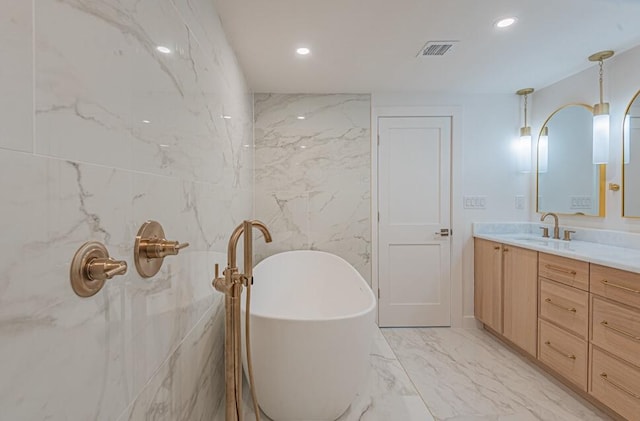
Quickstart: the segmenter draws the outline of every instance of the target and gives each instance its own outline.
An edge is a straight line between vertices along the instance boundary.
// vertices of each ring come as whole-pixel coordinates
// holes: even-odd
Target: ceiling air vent
[[[429,41],[423,47],[418,54],[418,56],[441,56],[448,52],[458,41]]]

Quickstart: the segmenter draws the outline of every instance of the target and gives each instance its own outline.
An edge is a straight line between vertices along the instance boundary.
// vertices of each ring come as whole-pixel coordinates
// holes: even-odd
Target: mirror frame
[[[622,172],[622,208],[621,212],[623,218],[640,219],[640,215],[635,216],[631,215],[625,215],[625,175],[624,152],[624,144],[625,140],[624,131],[624,127],[626,120],[628,114],[632,106],[637,99],[640,100],[640,91],[639,89],[631,99],[627,106],[623,115],[622,130],[622,158],[621,162]]]
[[[597,214],[569,213],[556,212],[558,215],[569,216],[604,217],[606,212],[606,164],[598,164],[598,175],[599,185],[598,189],[599,193],[599,208]],[[538,136],[536,146],[536,213],[542,213],[539,207],[539,164],[540,160],[539,153],[539,148],[540,138],[543,130],[554,115],[566,108],[574,106],[580,106],[588,110],[593,115],[593,107],[587,104],[581,103],[569,103],[558,108],[549,115],[541,127]]]

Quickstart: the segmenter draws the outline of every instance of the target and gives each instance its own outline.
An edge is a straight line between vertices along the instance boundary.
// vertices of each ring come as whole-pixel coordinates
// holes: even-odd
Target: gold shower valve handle
[[[88,277],[92,280],[103,280],[110,279],[117,275],[125,274],[127,270],[127,263],[124,261],[118,261],[112,258],[97,258],[92,260],[88,263],[87,272]]]
[[[109,257],[109,253],[104,245],[98,242],[87,242],[80,247],[76,252],[71,263],[70,272],[70,280],[72,288],[77,295],[81,297],[89,297],[95,295],[104,285],[106,280],[112,278],[117,275],[122,275],[126,273],[128,267],[126,261],[119,261]]]
[[[147,221],[141,226],[136,237],[134,248],[134,259],[137,271],[143,277],[147,278],[153,276],[158,273],[162,265],[164,258],[171,255],[177,255],[181,249],[188,247],[189,243],[182,243],[166,240],[164,231],[161,225],[155,221]]]
[[[190,243],[180,243],[177,241],[170,241],[163,239],[155,239],[151,240],[145,239],[141,239],[140,244],[140,248],[147,258],[150,259],[163,258],[170,255],[177,255],[181,249],[188,247]]]

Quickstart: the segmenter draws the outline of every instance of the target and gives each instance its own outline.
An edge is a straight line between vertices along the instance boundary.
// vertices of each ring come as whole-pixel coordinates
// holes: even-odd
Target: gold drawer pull
[[[604,372],[600,374],[601,379],[608,383],[619,390],[637,399],[640,399],[640,395],[639,395],[620,385],[608,379],[608,375]]]
[[[630,333],[618,328],[612,326],[607,323],[609,322],[602,320],[601,325],[608,329],[612,330],[622,335],[630,338],[636,341],[640,341],[640,337]]]
[[[575,313],[577,312],[576,308],[568,308],[553,302],[552,301],[550,298],[546,298],[545,301],[546,302],[550,304],[566,311]]]
[[[548,264],[545,264],[545,267],[550,270],[554,271],[568,274],[572,275],[576,275],[578,273],[574,270],[572,270],[557,266]]]
[[[605,279],[600,282],[606,286],[610,286],[615,288],[622,289],[622,290],[636,294],[640,294],[640,290],[637,290],[633,289],[623,286],[611,283]]]
[[[550,341],[546,341],[545,344],[546,345],[553,350],[558,353],[570,359],[575,360],[576,358],[577,357],[573,354],[567,354],[565,353],[561,350],[552,345]]]

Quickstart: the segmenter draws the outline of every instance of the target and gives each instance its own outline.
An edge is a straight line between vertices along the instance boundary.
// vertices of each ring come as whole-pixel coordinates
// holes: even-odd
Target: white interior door
[[[378,206],[379,212],[378,235],[379,289],[379,326],[450,326],[450,241],[446,231],[450,230],[451,117],[379,117],[378,122]]]

